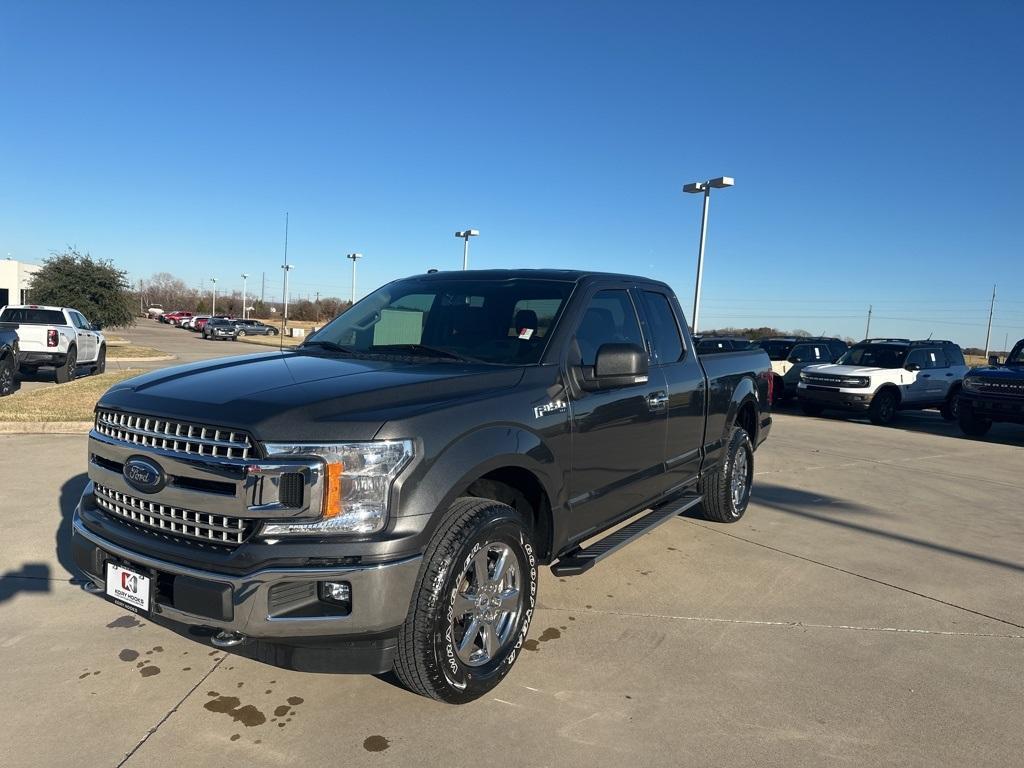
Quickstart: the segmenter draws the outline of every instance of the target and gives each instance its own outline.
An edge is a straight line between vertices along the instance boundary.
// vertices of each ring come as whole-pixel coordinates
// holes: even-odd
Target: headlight
[[[841,386],[851,388],[859,388],[868,387],[870,384],[870,379],[863,377],[846,377],[840,380]]]
[[[389,497],[392,483],[413,456],[413,446],[410,440],[324,444],[266,444],[265,448],[270,457],[301,456],[317,456],[325,461],[324,495],[321,520],[309,522],[266,523],[260,533],[264,536],[339,534],[369,534],[381,530],[387,522]]]
[[[962,384],[962,388],[966,390],[974,391],[978,390],[981,380],[977,377],[967,376],[969,377],[964,378]]]
[[[804,382],[808,382],[808,378],[806,374],[802,372],[800,372],[799,377],[800,381]]]

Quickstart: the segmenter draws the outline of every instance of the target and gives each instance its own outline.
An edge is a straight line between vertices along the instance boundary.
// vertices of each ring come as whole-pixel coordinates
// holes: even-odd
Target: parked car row
[[[156,320],[198,333],[205,339],[216,340],[236,340],[247,335],[266,335],[275,336],[280,333],[278,328],[258,320],[235,318],[229,315],[215,315],[195,314],[185,311],[174,311],[159,315]]]
[[[35,375],[41,367],[52,368],[55,383],[66,383],[81,372],[104,373],[106,360],[106,341],[98,324],[90,323],[81,312],[72,308],[36,305],[16,305],[3,307],[0,311],[0,323],[8,335],[13,331],[16,336],[15,355],[9,350],[0,356],[5,370],[13,365],[24,375]],[[7,394],[13,390],[13,381],[7,392],[2,392],[6,374],[0,369],[0,393]]]

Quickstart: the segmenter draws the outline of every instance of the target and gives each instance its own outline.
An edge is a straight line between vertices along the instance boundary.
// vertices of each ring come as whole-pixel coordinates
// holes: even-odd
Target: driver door
[[[658,368],[652,368],[644,382],[601,391],[582,391],[571,399],[571,468],[569,483],[570,536],[575,539],[604,527],[627,512],[638,508],[659,494],[663,481],[668,402],[664,373]],[[583,367],[594,366],[598,350],[603,344],[619,342],[631,343],[646,349],[631,291],[623,287],[599,290],[591,295],[569,347],[567,377],[577,376]]]

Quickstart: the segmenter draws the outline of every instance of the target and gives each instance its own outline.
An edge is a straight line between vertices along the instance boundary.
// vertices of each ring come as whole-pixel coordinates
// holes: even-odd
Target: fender
[[[437,512],[446,510],[466,489],[472,482],[494,470],[509,467],[521,468],[532,474],[547,495],[553,508],[562,504],[563,487],[555,457],[540,435],[515,424],[487,426],[457,437],[434,458],[428,451],[423,462],[395,488],[399,495],[394,499],[400,516],[429,515],[430,519],[424,527],[424,535],[428,539],[442,516]]]
[[[756,411],[760,414],[761,407],[759,395],[754,380],[747,376],[743,376],[738,382],[732,393],[721,428],[721,432],[716,435],[708,434],[708,438],[715,437],[714,441],[705,444],[706,453],[704,467],[714,466],[721,459],[721,455],[727,442],[729,433],[735,423],[741,408],[748,403],[752,403]],[[757,435],[752,433],[751,438],[752,444],[757,445]]]

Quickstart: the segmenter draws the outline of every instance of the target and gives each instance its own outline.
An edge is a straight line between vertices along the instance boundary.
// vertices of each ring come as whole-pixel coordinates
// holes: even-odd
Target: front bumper
[[[870,407],[873,396],[872,392],[865,391],[857,392],[821,387],[799,385],[796,391],[798,399],[829,408],[852,411],[867,411]]]
[[[1016,397],[1004,397],[971,392],[962,391],[959,397],[961,410],[969,409],[976,417],[996,422],[1024,424],[1024,399]]]
[[[381,564],[316,568],[266,568],[242,575],[217,573],[180,565],[134,552],[112,543],[86,528],[76,510],[73,522],[73,551],[76,564],[102,593],[108,559],[135,567],[151,577],[155,586],[150,611],[157,617],[189,628],[226,631],[264,640],[307,638],[353,638],[391,634],[405,621],[420,566],[420,555]],[[319,600],[317,584],[324,581],[347,582],[351,588],[351,602],[347,613],[341,615],[337,607]]]

